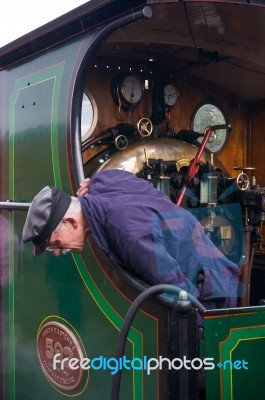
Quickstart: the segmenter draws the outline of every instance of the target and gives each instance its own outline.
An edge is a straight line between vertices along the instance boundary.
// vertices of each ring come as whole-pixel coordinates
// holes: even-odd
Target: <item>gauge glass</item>
[[[204,133],[206,128],[214,125],[218,125],[227,124],[224,116],[221,110],[216,106],[212,104],[205,104],[199,107],[194,116],[193,121],[193,125],[192,129],[197,132]],[[214,133],[207,143],[206,148],[213,153],[219,152],[224,146],[226,142],[227,138],[228,130],[226,129],[221,129],[214,132]],[[201,144],[203,137],[197,139]]]
[[[121,86],[121,91],[122,95],[127,102],[131,104],[135,104],[139,102],[141,99],[143,95],[143,86],[140,80],[136,76],[130,75],[123,79]]]
[[[175,86],[171,85],[172,84],[168,84],[164,86],[164,100],[166,105],[169,106],[174,106],[178,100],[178,92]]]

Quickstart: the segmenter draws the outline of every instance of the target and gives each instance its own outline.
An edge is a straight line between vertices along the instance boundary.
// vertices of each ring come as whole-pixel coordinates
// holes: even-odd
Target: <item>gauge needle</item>
[[[133,82],[131,96],[131,103],[133,101],[134,93],[134,80]]]

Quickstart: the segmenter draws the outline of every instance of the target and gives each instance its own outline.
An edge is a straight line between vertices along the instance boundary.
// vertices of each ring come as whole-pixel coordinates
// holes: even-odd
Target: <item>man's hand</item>
[[[76,194],[78,195],[76,196],[82,196],[86,195],[89,191],[90,182],[90,178],[85,178],[80,184],[80,186]]]

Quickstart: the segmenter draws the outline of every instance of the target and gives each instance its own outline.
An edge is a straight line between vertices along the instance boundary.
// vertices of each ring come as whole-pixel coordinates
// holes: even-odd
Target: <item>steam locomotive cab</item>
[[[264,305],[265,296],[263,226],[265,216],[264,139],[265,80],[264,31],[265,8],[262,1],[226,0],[219,1],[139,0],[91,0],[79,8],[0,49],[0,97],[1,111],[0,152],[1,179],[0,186],[0,322],[2,337],[0,348],[0,398],[4,400],[60,400],[65,397],[88,399],[165,400],[260,399],[265,397],[263,366],[265,354]],[[47,251],[40,257],[33,257],[31,245],[22,243],[22,232],[26,213],[35,194],[45,185],[56,186],[74,196],[82,179],[105,169],[122,169],[137,175],[164,193],[176,204],[189,210],[200,222],[205,233],[226,257],[240,266],[238,307],[205,310],[199,302],[191,303],[184,292],[178,302],[173,294],[155,292],[144,282],[110,261],[90,236],[81,255],[75,253],[55,258]],[[67,355],[71,364],[73,359],[92,361],[89,368],[70,370],[68,361],[62,369],[59,362]],[[115,360],[116,343],[123,355]],[[128,324],[128,310],[136,311]],[[119,365],[124,360],[131,360],[131,364]],[[116,378],[122,372],[121,386]],[[125,349],[119,344],[127,338]],[[145,362],[150,359],[148,374]]]
[[[208,149],[202,154],[202,144],[197,141],[198,137],[204,134],[182,129],[179,133],[166,131],[161,133],[158,138],[152,137],[152,131],[148,131],[148,135],[140,136],[138,127],[123,123],[101,136],[92,139],[86,143],[85,148],[96,145],[101,146],[109,143],[110,147],[90,159],[85,165],[85,172],[89,177],[96,171],[116,168],[129,171],[148,181],[157,189],[163,192],[176,204],[186,208],[199,220],[205,232],[219,250],[234,263],[241,266],[242,273],[238,305],[250,305],[250,277],[253,260],[254,250],[262,248],[262,228],[264,216],[265,189],[256,184],[256,179],[253,173],[256,168],[246,167],[234,167],[238,175],[232,179],[222,164]],[[215,131],[212,135],[211,143],[215,142],[217,135]],[[146,118],[144,119],[152,127],[152,121]],[[113,132],[117,133],[113,142]],[[124,146],[119,145],[121,139]]]
[[[245,347],[239,349],[235,356],[228,355],[234,343],[233,335],[220,360],[220,347],[221,339],[211,340],[212,337],[220,337],[220,325],[224,331],[221,337],[225,342],[234,329],[248,330],[252,323],[247,316],[250,305],[258,320],[262,320],[262,307],[253,308],[264,304],[263,296],[257,297],[255,285],[251,286],[251,280],[254,255],[262,253],[263,240],[262,234],[265,206],[265,188],[257,186],[254,167],[234,167],[236,177],[231,177],[222,163],[208,150],[201,152],[202,144],[193,138],[199,136],[197,132],[186,130],[178,132],[163,132],[157,137],[153,137],[153,130],[142,138],[136,126],[123,123],[114,129],[117,139],[123,134],[122,141],[125,146],[120,147],[118,141],[113,139],[113,131],[91,140],[93,149],[108,145],[106,149],[100,151],[86,162],[84,166],[85,175],[91,176],[98,171],[115,168],[129,171],[146,180],[156,188],[166,194],[172,202],[188,209],[200,222],[205,233],[224,255],[239,266],[241,271],[238,293],[238,310],[229,310],[225,309],[208,311],[203,313],[199,309],[200,317],[195,311],[181,303],[174,303],[168,318],[169,328],[168,337],[169,343],[165,354],[171,359],[178,359],[183,353],[188,360],[205,357],[205,353],[215,355],[211,360],[219,360],[219,366],[226,356],[225,365],[229,364],[230,372],[234,367],[234,363],[241,362],[240,367],[248,369],[249,352],[253,351],[260,354],[256,348]],[[184,372],[168,371],[166,378],[169,398],[187,398],[213,398],[220,389],[229,394],[232,390],[240,395],[247,390],[241,379],[235,376],[233,390],[226,370],[220,372],[220,377],[216,370],[203,373],[201,367],[192,372]],[[140,293],[146,291],[148,286],[140,281]],[[199,342],[203,343],[203,352],[197,347]],[[151,121],[145,117],[145,123],[152,125]],[[215,132],[211,144],[217,139]],[[123,271],[122,276],[127,279],[127,273]],[[203,276],[198,285],[203,285]],[[117,392],[114,385],[114,400]],[[177,337],[178,346],[173,345]],[[262,355],[260,355],[257,362],[261,362]],[[189,345],[185,340],[189,336]],[[186,382],[185,389],[181,382]],[[85,147],[89,147],[89,140]],[[188,335],[193,330],[193,335]]]

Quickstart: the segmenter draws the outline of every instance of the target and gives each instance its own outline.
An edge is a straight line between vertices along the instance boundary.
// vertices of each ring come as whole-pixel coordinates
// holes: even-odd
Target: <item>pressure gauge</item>
[[[169,107],[173,107],[176,103],[178,100],[179,95],[177,90],[175,86],[171,84],[166,84],[164,87],[164,99],[165,105]]]
[[[143,83],[139,77],[135,75],[131,74],[129,75],[124,75],[114,79],[112,86],[112,92],[114,100],[116,104],[121,106],[124,110],[132,109],[138,104],[142,101],[144,94],[144,87]]]
[[[142,99],[143,95],[143,85],[139,78],[133,75],[128,75],[130,76],[125,77],[121,83],[120,85],[120,89],[121,95],[125,101],[129,103],[130,104],[136,104]]]

